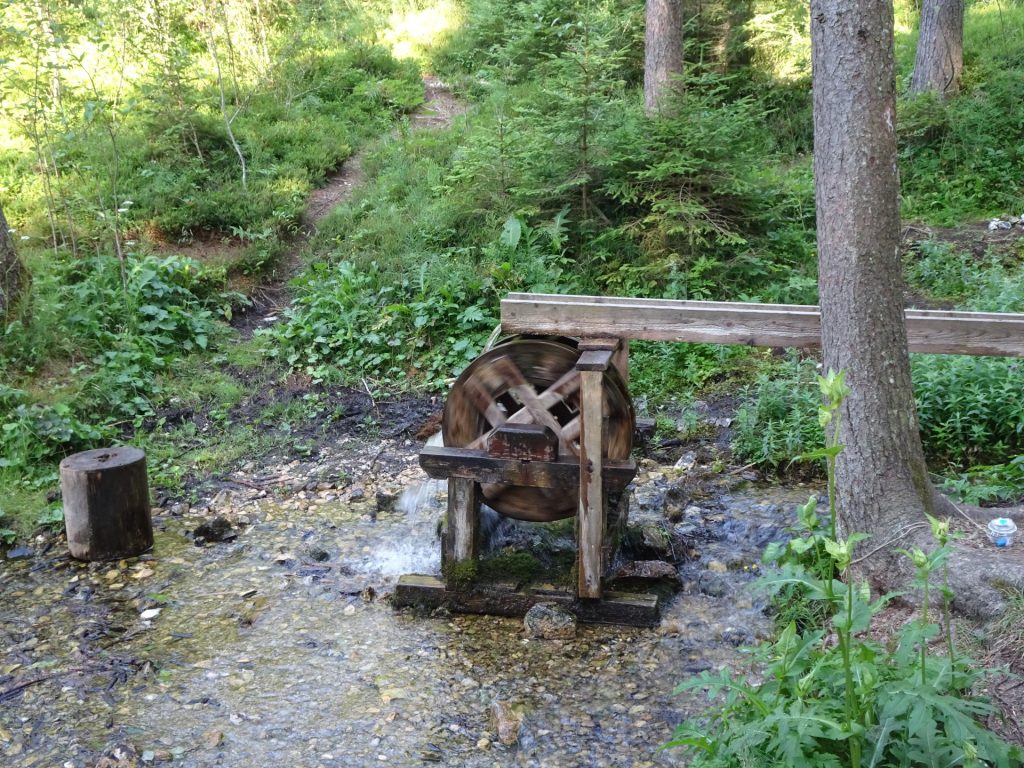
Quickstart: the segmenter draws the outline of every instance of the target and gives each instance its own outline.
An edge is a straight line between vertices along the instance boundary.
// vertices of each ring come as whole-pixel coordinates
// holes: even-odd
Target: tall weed
[[[773,553],[782,567],[761,577],[760,584],[771,591],[788,590],[798,599],[820,606],[822,626],[800,628],[791,620],[772,643],[761,644],[755,651],[756,682],[725,669],[718,673],[706,672],[680,685],[677,691],[705,690],[715,702],[706,716],[681,723],[668,747],[682,747],[692,766],[735,768],[748,765],[849,767],[880,766],[990,765],[1005,768],[1020,764],[1023,752],[982,727],[981,720],[997,710],[974,690],[989,672],[975,667],[953,647],[949,617],[950,592],[941,589],[942,623],[931,621],[929,585],[934,574],[948,583],[946,561],[950,553],[948,523],[930,519],[937,547],[928,553],[916,549],[906,553],[917,570],[916,586],[924,593],[920,619],[900,630],[895,648],[888,648],[868,639],[873,620],[893,595],[873,600],[867,583],[856,583],[851,572],[855,546],[867,536],[856,532],[843,541],[835,533],[835,466],[842,449],[836,442],[838,409],[846,392],[841,376],[831,373],[819,382],[827,400],[819,412],[820,425],[834,429],[826,448],[814,453],[828,460],[830,528],[822,533],[812,498],[799,514],[813,535],[795,538]],[[945,656],[929,652],[930,641],[939,635],[945,639]]]

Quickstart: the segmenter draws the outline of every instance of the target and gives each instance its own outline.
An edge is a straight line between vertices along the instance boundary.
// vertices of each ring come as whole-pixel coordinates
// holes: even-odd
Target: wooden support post
[[[140,448],[118,447],[85,451],[66,458],[59,464],[66,531],[70,553],[75,559],[91,561],[117,559],[139,555],[154,545],[145,454]]]
[[[604,524],[604,498],[602,478],[603,432],[603,371],[581,370],[581,400],[582,428],[580,442],[580,486],[579,513],[577,519],[578,577],[577,595],[581,598],[599,599],[601,595],[602,551]]]
[[[448,478],[448,495],[447,526],[444,544],[444,561],[446,565],[476,560],[479,554],[479,523],[480,489],[475,480],[454,476]]]

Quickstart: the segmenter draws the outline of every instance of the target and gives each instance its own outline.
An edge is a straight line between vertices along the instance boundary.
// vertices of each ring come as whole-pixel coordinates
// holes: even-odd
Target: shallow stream
[[[655,630],[584,626],[573,641],[527,640],[520,620],[470,616],[432,616],[392,610],[385,597],[399,573],[437,571],[436,525],[443,503],[433,487],[399,501],[399,491],[420,481],[410,448],[374,493],[328,488],[307,493],[267,493],[248,490],[217,500],[238,531],[235,540],[197,546],[190,533],[209,509],[158,514],[153,554],[119,563],[83,565],[55,550],[46,555],[0,563],[0,764],[13,767],[173,764],[192,766],[415,766],[432,763],[467,766],[651,766],[677,763],[674,753],[658,751],[683,716],[699,714],[701,702],[673,695],[674,684],[696,672],[742,662],[741,646],[765,634],[768,619],[744,588],[766,538],[776,534],[808,490],[746,487],[688,506],[677,515],[690,551],[680,573],[684,586]],[[642,473],[633,502],[640,518],[656,514],[670,483],[658,470]],[[489,711],[497,699],[526,714],[516,744],[501,744]]]

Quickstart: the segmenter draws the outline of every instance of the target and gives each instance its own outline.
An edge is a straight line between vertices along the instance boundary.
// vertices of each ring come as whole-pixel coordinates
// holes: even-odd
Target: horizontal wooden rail
[[[578,461],[567,460],[545,461],[527,461],[490,456],[483,452],[469,449],[429,446],[420,450],[419,461],[428,476],[437,479],[455,477],[471,479],[484,484],[494,483],[577,491],[580,483],[580,466]],[[622,461],[605,460],[603,464],[603,480],[610,492],[619,492],[629,484],[636,475],[637,465],[632,460]]]
[[[553,334],[583,337],[608,337],[662,341],[734,344],[763,347],[794,347],[807,348],[820,346],[820,314],[818,306],[695,301],[631,298],[511,293],[501,303],[502,328],[507,333]],[[921,310],[909,309],[905,311],[909,351],[924,353],[1024,357],[1024,314]]]

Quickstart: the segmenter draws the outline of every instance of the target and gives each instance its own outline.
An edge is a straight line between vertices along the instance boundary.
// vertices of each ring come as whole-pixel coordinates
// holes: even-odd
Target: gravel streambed
[[[658,751],[682,717],[699,713],[702,702],[673,695],[674,684],[699,671],[744,663],[743,646],[765,635],[770,626],[759,601],[746,590],[766,541],[779,535],[808,489],[787,490],[720,479],[697,491],[693,466],[660,467],[646,460],[633,493],[631,519],[654,556],[675,562],[681,588],[656,630],[582,626],[572,640],[528,639],[521,621],[490,617],[430,615],[394,611],[385,599],[398,574],[438,571],[437,524],[444,506],[437,484],[428,484],[416,464],[416,445],[385,440],[371,448],[344,440],[309,461],[243,469],[219,490],[191,506],[179,503],[158,511],[154,552],[122,563],[82,564],[66,558],[59,546],[42,555],[0,562],[0,763],[13,767],[176,764],[188,766],[415,766],[433,763],[468,766],[656,766],[676,763],[673,753]]]

